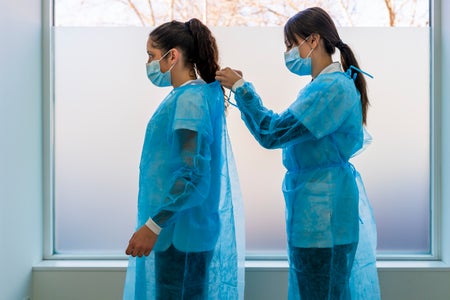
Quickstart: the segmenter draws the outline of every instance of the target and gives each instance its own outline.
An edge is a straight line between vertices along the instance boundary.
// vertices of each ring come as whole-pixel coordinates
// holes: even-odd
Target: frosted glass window
[[[102,5],[105,1],[78,1],[58,0],[55,6],[54,53],[54,130],[53,201],[54,209],[53,246],[55,254],[76,255],[121,255],[135,227],[139,160],[146,125],[154,110],[170,89],[155,88],[145,76],[146,40],[151,27],[141,27],[141,18],[121,1],[111,1],[107,12]],[[314,2],[331,3],[330,9],[337,17],[342,39],[353,48],[363,69],[376,77],[368,80],[370,104],[368,128],[375,141],[366,151],[352,161],[363,176],[378,224],[378,254],[426,255],[431,253],[430,110],[430,42],[427,1],[406,1],[402,8],[394,7],[394,19],[383,6],[371,17],[357,1],[338,1],[347,4],[345,11],[336,1],[305,1],[305,7]],[[237,110],[231,107],[228,117],[228,126],[238,168],[245,203],[247,248],[249,256],[285,256],[286,245],[283,196],[281,190],[284,169],[281,164],[281,150],[265,150],[258,145],[245,127]],[[270,18],[248,21],[245,27],[223,27],[232,24],[215,21],[206,9],[211,7],[207,1],[199,1],[199,17],[208,22],[219,43],[221,66],[232,66],[242,70],[246,79],[254,83],[265,104],[276,111],[284,110],[295,98],[300,88],[307,83],[307,79],[293,75],[284,67],[283,56],[284,47],[282,27]],[[154,1],[127,1],[143,12]],[[125,19],[115,18],[115,25],[107,17],[114,12]],[[166,6],[160,13],[163,19],[171,15]],[[294,12],[284,6],[286,16]],[[170,16],[186,19],[175,12]]]
[[[169,89],[154,88],[145,75],[145,44],[149,28],[56,28],[55,39],[55,247],[56,253],[121,253],[134,228],[136,209],[138,164],[146,123]],[[374,207],[379,228],[379,252],[428,253],[430,249],[430,158],[429,43],[428,28],[341,28],[342,38],[354,48],[364,69],[374,75],[375,79],[368,81],[371,104],[367,126],[374,138],[373,144],[354,162],[365,180],[369,196]],[[281,165],[281,151],[261,149],[248,132],[235,109],[231,109],[228,118],[229,130],[237,161],[245,203],[247,223],[247,246],[249,253],[267,252],[282,253],[285,247],[284,204],[280,186],[284,171]],[[242,69],[246,78],[254,83],[268,107],[280,111],[292,101],[305,80],[290,74],[283,65],[282,28],[213,28],[221,50],[222,65],[232,65]],[[235,42],[239,35],[240,51],[236,51]],[[254,52],[254,45],[265,45]]]

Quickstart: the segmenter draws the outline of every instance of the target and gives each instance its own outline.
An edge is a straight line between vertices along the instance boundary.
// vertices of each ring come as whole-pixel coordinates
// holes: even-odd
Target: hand
[[[148,256],[153,248],[157,240],[158,236],[145,225],[141,226],[133,235],[129,241],[129,244],[125,252],[126,254],[131,256],[136,257]]]
[[[228,67],[225,68],[220,70],[216,72],[216,76],[215,79],[219,81],[223,87],[224,86],[226,88],[231,89],[234,84],[235,83],[240,79],[242,78],[242,72],[239,70],[235,70]]]

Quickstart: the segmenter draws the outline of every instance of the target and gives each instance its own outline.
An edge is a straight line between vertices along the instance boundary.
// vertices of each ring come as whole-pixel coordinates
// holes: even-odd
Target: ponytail
[[[349,70],[351,78],[353,78],[356,87],[360,93],[362,109],[363,124],[367,124],[367,114],[369,103],[367,92],[366,82],[365,78],[362,74],[358,74],[359,72],[353,68],[350,68],[350,66],[354,66],[358,69],[360,68],[358,63],[351,48],[346,44],[339,40],[336,45],[340,52],[341,63],[345,72]]]
[[[216,41],[211,32],[202,22],[195,18],[194,18],[184,24],[191,33],[193,37],[194,41],[194,46],[196,50],[196,54],[193,60],[195,64],[197,71],[202,79],[209,83],[215,81],[215,74],[220,68],[218,61],[219,58],[217,45]]]
[[[345,73],[349,70],[351,76],[354,80],[355,86],[358,90],[360,94],[362,109],[362,116],[363,124],[366,124],[367,118],[367,114],[369,103],[367,92],[366,82],[363,74],[355,74],[359,69],[359,65],[350,47],[341,41],[335,25],[333,21],[327,12],[321,8],[317,7],[312,7],[299,12],[288,20],[284,28],[285,41],[287,45],[292,45],[296,43],[296,37],[298,36],[304,39],[314,33],[319,34],[323,40],[325,49],[328,54],[332,55],[335,53],[335,49],[338,48],[341,55],[341,63]],[[352,66],[356,68],[351,68]]]

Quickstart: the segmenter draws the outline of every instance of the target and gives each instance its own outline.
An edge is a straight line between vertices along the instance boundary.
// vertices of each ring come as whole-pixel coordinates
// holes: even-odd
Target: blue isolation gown
[[[283,148],[283,164],[287,170],[283,183],[283,190],[286,206],[286,225],[288,244],[290,272],[289,277],[289,299],[317,299],[362,299],[367,300],[380,298],[375,252],[376,248],[376,228],[372,210],[368,201],[360,175],[348,160],[363,148],[364,140],[360,95],[349,75],[341,71],[340,63],[333,63],[322,71],[315,79],[299,92],[297,99],[283,112],[279,114],[265,108],[251,83],[247,82],[236,89],[235,98],[241,113],[242,118],[253,135],[262,146],[269,149]],[[331,258],[331,264],[308,265],[323,249]],[[309,274],[316,279],[307,283],[300,277],[308,270]],[[311,249],[311,255],[299,259],[298,252],[307,253]],[[341,283],[343,275],[350,284],[350,289]],[[326,276],[314,277],[315,272],[326,273]]]
[[[148,257],[130,257],[126,277],[123,300],[166,299],[243,299],[244,287],[244,268],[245,252],[243,208],[238,177],[227,130],[224,109],[224,96],[219,82],[207,84],[202,80],[195,80],[173,89],[158,107],[148,124],[143,147],[140,167],[137,228],[142,227],[150,216],[162,229],[152,252]],[[178,253],[179,263],[171,258],[164,262],[159,274],[155,274],[155,266],[158,262],[158,255],[165,253],[170,251]],[[161,284],[162,278],[178,272],[174,270],[182,270],[181,274],[194,270],[194,276],[171,279]],[[207,286],[205,296],[190,296],[191,291],[202,285]],[[159,294],[158,285],[170,291],[169,295]],[[205,253],[208,260],[197,259]]]

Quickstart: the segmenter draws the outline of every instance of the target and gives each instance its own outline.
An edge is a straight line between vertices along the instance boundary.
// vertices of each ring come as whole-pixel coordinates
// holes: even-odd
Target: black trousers
[[[296,276],[300,294],[302,300],[350,300],[349,280],[357,246],[357,242],[351,244],[337,245],[332,248],[299,248],[293,247],[290,251],[291,268],[293,267]]]
[[[156,299],[161,300],[179,300],[183,299],[190,300],[200,300],[207,299],[208,283],[208,269],[212,256],[213,251],[201,252],[181,252],[172,245],[166,251],[160,252],[155,252],[156,290]]]

